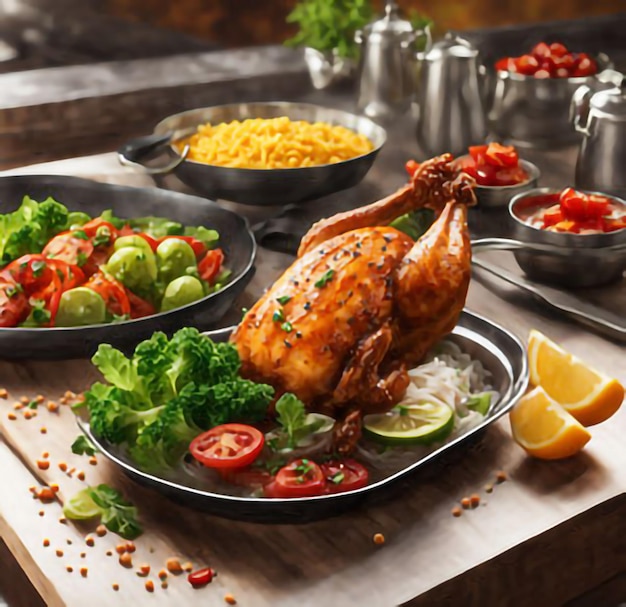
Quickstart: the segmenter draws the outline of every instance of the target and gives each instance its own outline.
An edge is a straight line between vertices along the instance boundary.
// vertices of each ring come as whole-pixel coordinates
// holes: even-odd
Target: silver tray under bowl
[[[211,491],[199,476],[190,473],[183,465],[160,476],[144,472],[122,454],[121,450],[97,439],[92,433],[87,422],[79,419],[79,426],[97,446],[105,457],[121,468],[129,477],[184,505],[226,518],[266,523],[302,523],[337,515],[348,510],[391,495],[394,490],[398,491],[418,471],[450,451],[460,448],[509,411],[525,392],[529,381],[526,351],[522,343],[506,329],[472,312],[464,310],[456,327],[449,338],[474,358],[480,360],[491,373],[491,383],[501,396],[493,404],[482,422],[449,442],[438,446],[406,467],[363,488],[343,493],[304,498],[274,499],[259,497],[242,497]],[[232,328],[207,333],[215,340],[227,340]]]

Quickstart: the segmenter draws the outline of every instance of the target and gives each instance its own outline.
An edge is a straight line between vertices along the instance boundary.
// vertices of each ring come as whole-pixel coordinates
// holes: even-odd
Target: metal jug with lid
[[[421,56],[421,66],[417,94],[417,102],[419,110],[416,135],[421,152],[429,157],[447,152],[457,155],[467,153],[468,146],[483,143],[487,134],[486,110],[484,100],[485,82],[477,50],[467,41],[452,33],[448,33],[443,40],[433,45],[430,50]]]
[[[572,100],[572,114],[575,129],[583,135],[576,166],[575,183],[578,188],[593,191],[599,191],[626,199],[626,76],[613,70],[606,70],[598,75],[593,87],[582,85],[575,93]]]
[[[358,111],[374,119],[388,120],[401,115],[409,109],[414,97],[416,65],[416,42],[421,35],[426,38],[426,48],[430,47],[430,31],[428,27],[423,30],[416,30],[409,21],[401,18],[397,4],[393,1],[386,3],[384,17],[371,23],[362,30],[356,32],[355,39],[361,46],[359,86],[357,106]]]

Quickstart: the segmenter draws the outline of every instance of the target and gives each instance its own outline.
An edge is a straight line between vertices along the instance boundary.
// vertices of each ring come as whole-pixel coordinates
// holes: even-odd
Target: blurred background
[[[146,0],[97,0],[96,4],[104,6],[104,10],[118,16],[170,28],[212,41],[226,47],[274,43],[280,42],[294,33],[284,20],[295,4],[295,0],[271,0],[263,2],[256,0]],[[398,4],[408,12],[413,8],[434,21],[436,31],[443,32],[450,29],[459,30],[564,19],[615,13],[626,8],[626,0],[526,0],[513,2],[498,0],[399,0]],[[383,3],[378,1],[378,8],[382,8]]]

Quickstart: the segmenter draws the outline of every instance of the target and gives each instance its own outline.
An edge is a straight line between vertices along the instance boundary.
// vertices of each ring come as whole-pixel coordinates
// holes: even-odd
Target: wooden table
[[[158,494],[135,485],[102,459],[90,467],[85,458],[69,455],[69,442],[77,433],[70,411],[64,407],[59,417],[40,410],[37,419],[7,421],[13,400],[22,395],[56,398],[68,388],[80,391],[92,378],[93,372],[85,361],[29,362],[22,364],[0,363],[0,384],[9,389],[12,397],[0,403],[0,418],[5,429],[11,425],[11,438],[0,443],[3,489],[0,493],[0,533],[5,543],[47,605],[83,605],[87,595],[95,605],[152,604],[223,605],[225,593],[232,593],[240,606],[373,606],[409,605],[560,606],[626,570],[625,542],[626,410],[619,411],[610,421],[592,429],[593,438],[584,452],[568,461],[550,463],[530,460],[511,439],[507,418],[492,426],[485,436],[455,459],[434,466],[390,500],[364,510],[303,526],[264,526],[224,520],[176,506]],[[98,539],[94,548],[84,547],[89,527],[59,524],[60,505],[42,505],[31,497],[27,487],[42,482],[58,482],[64,497],[83,485],[56,468],[60,458],[85,471],[89,483],[105,480],[122,490],[139,507],[146,531],[138,541],[135,562],[150,561],[157,591],[148,594],[142,578],[118,565],[116,556],[105,556],[116,540],[111,534]],[[544,310],[501,283],[472,280],[467,306],[505,326],[525,339],[530,328],[535,327],[625,383],[624,348]],[[403,183],[403,161],[415,151],[413,142],[400,124],[391,131],[391,141],[362,185],[305,210],[301,221],[308,222],[335,209],[367,202]],[[150,186],[146,178],[118,167],[112,154],[29,168],[22,172],[88,175],[106,181]],[[220,572],[213,584],[196,592],[182,578],[171,579],[167,591],[160,588],[154,572],[173,553],[197,566],[208,564]],[[575,151],[529,154],[543,168],[546,184],[562,185],[570,179]],[[260,249],[258,273],[248,291],[256,297],[290,260],[288,256]],[[482,496],[482,506],[453,519],[451,511],[461,497],[476,492]],[[510,478],[486,495],[484,488],[500,469]],[[50,451],[51,468],[44,472],[34,464],[44,450]],[[379,531],[386,536],[386,545],[376,546],[371,537]],[[83,562],[89,567],[88,578],[81,577],[77,570]],[[122,586],[117,594],[110,586],[113,581]],[[42,545],[44,537],[51,539],[49,548]]]

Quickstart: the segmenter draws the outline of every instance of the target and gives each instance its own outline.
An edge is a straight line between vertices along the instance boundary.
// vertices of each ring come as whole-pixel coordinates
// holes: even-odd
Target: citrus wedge
[[[531,383],[544,389],[548,396],[560,404],[583,425],[588,426],[600,423],[612,416],[619,408],[624,398],[624,388],[620,382],[597,371],[578,358],[563,349],[537,330],[530,331],[528,351]]]
[[[522,398],[511,411],[509,417],[513,436],[517,443],[525,449],[530,455],[542,459],[561,459],[569,457],[580,451],[592,437],[589,431],[562,407],[550,398],[541,387],[536,387]]]

